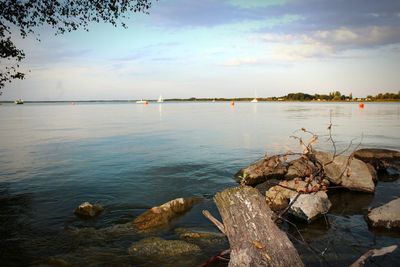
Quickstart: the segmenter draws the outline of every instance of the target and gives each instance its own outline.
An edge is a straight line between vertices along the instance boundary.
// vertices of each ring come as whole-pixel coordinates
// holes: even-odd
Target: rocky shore
[[[394,181],[400,177],[400,152],[382,149],[361,149],[346,156],[330,152],[316,151],[310,148],[304,153],[290,153],[265,157],[238,171],[235,176],[240,186],[217,194],[214,199],[224,220],[220,222],[207,212],[205,214],[218,228],[223,233],[209,232],[199,229],[176,228],[175,232],[178,239],[163,239],[158,234],[174,220],[185,214],[195,205],[201,202],[202,198],[178,198],[149,209],[128,223],[101,229],[86,228],[70,230],[71,236],[77,235],[92,238],[96,237],[102,240],[111,240],[117,236],[128,235],[134,233],[142,237],[126,247],[126,255],[135,261],[163,266],[176,266],[169,261],[174,258],[181,258],[181,266],[194,266],[191,257],[212,246],[226,247],[229,240],[231,266],[252,266],[257,261],[259,266],[275,266],[279,251],[273,252],[266,244],[262,236],[281,236],[280,230],[272,235],[266,232],[260,234],[258,231],[269,231],[273,225],[279,226],[281,220],[292,220],[311,224],[319,217],[326,215],[336,205],[340,205],[340,199],[331,199],[330,190],[341,190],[349,192],[361,192],[365,194],[374,194],[377,184],[383,181]],[[365,218],[371,228],[385,229],[389,231],[400,231],[400,197],[380,206],[369,210]],[[76,216],[84,220],[99,216],[104,209],[101,205],[84,202],[75,211]],[[68,257],[52,258],[40,263],[38,266],[75,266],[68,262]],[[292,251],[292,266],[303,266],[296,251]],[[254,236],[254,240],[249,241],[250,245],[241,244],[246,238],[237,238],[237,234],[247,236]],[[211,263],[225,258],[221,255],[213,257],[202,266],[210,266]],[[272,226],[266,229],[261,227],[260,218]],[[284,241],[289,251],[295,249],[289,241]],[[266,243],[273,244],[281,238],[285,239],[286,233],[282,236]],[[245,254],[237,256],[238,250]],[[258,221],[258,225],[251,225]]]

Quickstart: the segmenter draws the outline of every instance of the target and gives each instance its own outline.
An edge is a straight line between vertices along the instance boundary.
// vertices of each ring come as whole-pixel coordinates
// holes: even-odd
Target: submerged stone
[[[96,204],[92,205],[92,204],[88,202],[84,202],[77,207],[74,212],[75,215],[81,218],[92,218],[99,215],[104,209],[100,204]]]
[[[199,246],[180,240],[167,240],[157,237],[150,237],[141,240],[132,244],[128,251],[128,253],[132,256],[141,258],[145,258],[149,257],[158,259],[162,259],[184,255],[189,254],[199,253],[201,250]]]
[[[207,247],[226,242],[226,236],[220,233],[210,232],[203,231],[195,229],[178,228],[174,230],[178,234],[179,238],[179,239],[187,241],[187,242],[194,243],[202,247],[208,246]]]
[[[155,229],[165,226],[174,218],[190,210],[192,206],[202,201],[202,198],[178,198],[170,201],[160,206],[153,207],[137,217],[133,222],[135,229],[139,231],[143,231]]]
[[[391,201],[386,204],[379,207],[373,209],[368,213],[367,218],[368,223],[373,227],[381,228],[392,229],[399,231],[400,229],[400,198]]]

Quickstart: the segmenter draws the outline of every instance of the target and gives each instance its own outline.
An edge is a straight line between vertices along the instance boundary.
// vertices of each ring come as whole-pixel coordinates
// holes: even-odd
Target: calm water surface
[[[400,150],[400,105],[396,103],[367,103],[363,110],[354,103],[237,103],[233,108],[227,103],[170,103],[143,105],[128,103],[103,103],[99,104],[48,104],[0,105],[0,250],[1,266],[32,266],[50,257],[63,259],[77,266],[152,266],[151,260],[137,261],[126,256],[130,243],[143,238],[132,233],[107,237],[86,233],[89,227],[100,229],[128,222],[147,209],[178,197],[201,196],[207,199],[157,234],[168,239],[177,239],[175,229],[181,227],[215,231],[214,227],[201,215],[201,210],[208,209],[214,214],[218,214],[211,199],[215,193],[235,184],[233,177],[234,172],[266,154],[298,150],[297,142],[289,137],[296,130],[302,127],[320,134],[319,148],[331,150],[331,145],[326,142],[330,113],[332,113],[334,138],[341,150],[352,140],[357,146],[362,135],[361,147],[376,147]],[[400,243],[400,235],[369,230],[363,218],[369,207],[374,207],[400,196],[400,182],[379,182],[375,195],[344,192],[329,192],[333,206],[328,216],[309,225],[298,224],[296,228],[288,223],[281,226],[287,230],[307,265],[346,266],[371,248]],[[101,203],[107,210],[95,220],[81,221],[73,215],[74,207],[85,201]],[[204,249],[202,254],[189,260],[171,259],[171,266],[195,266],[225,248],[228,243]],[[400,266],[400,251],[368,263],[369,266]],[[299,241],[301,237],[313,247],[314,251]],[[71,230],[82,229],[78,234],[71,234]]]

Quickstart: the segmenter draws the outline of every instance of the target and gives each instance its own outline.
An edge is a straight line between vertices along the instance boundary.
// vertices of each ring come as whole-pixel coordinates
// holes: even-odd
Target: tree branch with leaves
[[[151,0],[107,0],[105,1],[93,0],[2,0],[0,3],[0,88],[1,90],[5,85],[15,79],[24,79],[25,75],[20,69],[20,63],[25,58],[25,54],[23,50],[18,48],[13,40],[19,35],[24,39],[29,35],[33,35],[39,40],[37,29],[42,26],[47,25],[54,29],[56,35],[81,29],[88,31],[91,23],[106,23],[116,26],[128,27],[122,20],[129,18],[130,14],[138,12],[147,14],[151,6]]]

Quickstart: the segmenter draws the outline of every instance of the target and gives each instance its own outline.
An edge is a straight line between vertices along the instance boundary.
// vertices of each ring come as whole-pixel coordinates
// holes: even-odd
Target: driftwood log
[[[248,186],[239,186],[241,187],[229,188],[215,195],[214,200],[222,217],[225,233],[229,240],[231,252],[229,266],[232,267],[255,266],[304,266],[298,253],[285,233],[277,227],[273,220],[274,214],[267,205],[265,200],[258,190]]]

